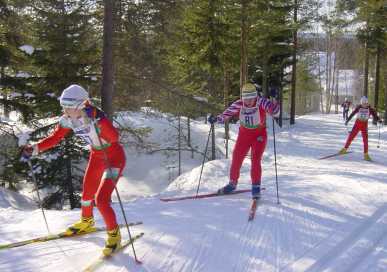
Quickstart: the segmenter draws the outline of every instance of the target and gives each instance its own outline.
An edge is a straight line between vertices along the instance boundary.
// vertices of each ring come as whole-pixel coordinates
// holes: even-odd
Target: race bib
[[[91,132],[93,128],[90,127],[90,125],[88,126],[84,126],[74,127],[73,130],[75,134],[76,135],[83,139],[87,144],[93,144],[93,142],[91,136],[92,132]]]
[[[67,127],[71,128],[76,136],[78,136],[88,144],[91,145],[95,146],[99,146],[99,138],[94,126],[95,125],[91,122],[85,122],[85,118],[81,118],[73,120],[69,118],[65,121],[67,121]]]
[[[239,113],[240,124],[244,127],[254,129],[252,128],[257,128],[259,127],[261,122],[260,118],[259,109],[258,107],[248,108],[241,107],[240,114]]]
[[[358,119],[362,120],[363,121],[367,121],[369,119],[370,113],[368,108],[360,108],[358,114]]]

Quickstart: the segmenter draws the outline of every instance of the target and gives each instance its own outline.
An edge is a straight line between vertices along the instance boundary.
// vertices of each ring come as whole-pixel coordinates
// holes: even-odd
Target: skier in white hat
[[[24,147],[23,154],[24,158],[28,158],[32,156],[45,151],[55,146],[67,135],[72,131],[75,135],[80,137],[86,141],[90,148],[90,155],[88,164],[83,181],[83,189],[81,203],[81,219],[66,230],[65,234],[70,236],[75,234],[91,232],[95,230],[93,212],[93,207],[96,206],[100,212],[105,222],[108,236],[103,254],[110,255],[115,249],[119,248],[121,240],[120,230],[116,220],[116,215],[110,204],[111,200],[111,195],[122,172],[125,165],[125,156],[123,148],[119,142],[119,134],[117,130],[103,112],[99,109],[90,104],[88,92],[83,87],[74,84],[65,89],[62,93],[59,99],[61,105],[63,109],[63,114],[55,128],[52,134],[33,145],[28,145]]]

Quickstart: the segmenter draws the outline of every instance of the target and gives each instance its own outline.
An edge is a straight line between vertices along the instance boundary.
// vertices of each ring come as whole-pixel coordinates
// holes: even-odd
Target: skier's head
[[[62,93],[59,99],[60,100],[60,104],[62,107],[66,115],[70,117],[75,117],[79,115],[83,108],[85,104],[85,103],[89,98],[88,92],[82,87],[78,85],[74,84],[66,88]]]
[[[361,97],[360,101],[361,105],[365,106],[368,105],[368,98],[366,96],[362,96],[364,97]]]
[[[244,104],[249,107],[254,105],[254,103],[258,95],[255,85],[250,83],[247,83],[242,86],[241,97],[243,101]]]

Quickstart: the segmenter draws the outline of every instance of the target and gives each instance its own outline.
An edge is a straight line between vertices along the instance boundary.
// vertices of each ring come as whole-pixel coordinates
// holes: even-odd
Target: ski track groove
[[[382,239],[387,233],[387,229],[383,230],[387,221],[387,204],[378,209],[371,217],[366,219],[352,230],[348,235],[337,234],[333,239],[338,241],[328,252],[328,253],[319,258],[313,265],[306,270],[307,272],[318,271],[336,271],[331,269],[331,266],[335,266],[335,262],[338,259],[344,259],[344,264],[340,261],[340,271],[346,271],[350,272],[355,271],[354,267],[364,259],[364,257],[368,255]],[[365,245],[363,240],[363,246],[361,240],[366,238],[365,234],[373,231],[376,232],[375,239]],[[385,225],[379,228],[384,231],[373,230],[380,224]],[[349,255],[357,253],[356,259]],[[359,254],[355,251],[360,251]]]
[[[265,204],[262,196],[261,202],[258,205],[255,218],[252,222],[248,222],[248,212],[251,205],[250,200],[247,204],[244,216],[244,220],[245,220],[241,246],[239,254],[233,267],[232,271],[238,272],[247,271],[262,271],[257,266],[255,262],[256,259],[264,259],[265,256],[261,255],[264,251],[265,241],[264,243],[265,237],[264,233],[268,222],[267,220],[262,220],[268,213],[269,208]],[[260,258],[261,256],[264,258]]]

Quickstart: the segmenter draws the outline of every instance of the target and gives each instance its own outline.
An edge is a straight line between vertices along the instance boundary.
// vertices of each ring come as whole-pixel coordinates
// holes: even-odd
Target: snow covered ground
[[[145,232],[145,236],[135,243],[136,252],[143,265],[135,265],[131,247],[106,262],[100,271],[161,271],[165,272],[190,271],[240,271],[339,271],[378,272],[387,271],[387,182],[385,177],[387,173],[386,153],[387,133],[382,129],[380,148],[377,148],[378,130],[370,124],[370,155],[375,162],[363,161],[361,137],[357,137],[351,147],[352,153],[344,156],[323,160],[317,158],[337,151],[343,146],[347,133],[339,115],[323,115],[315,114],[298,118],[294,127],[276,131],[280,205],[277,203],[272,135],[269,127],[269,140],[263,163],[263,183],[265,190],[254,221],[247,222],[250,199],[250,193],[197,200],[163,203],[158,199],[162,196],[179,196],[191,194],[196,191],[200,170],[200,166],[186,172],[169,185],[163,192],[124,203],[125,212],[130,221],[144,221],[143,225],[131,228],[132,234]],[[80,271],[94,258],[99,255],[100,249],[104,245],[105,233],[99,233],[77,238],[65,239],[0,251],[0,271]],[[0,244],[21,240],[45,234],[45,226],[39,209],[28,210],[10,205],[0,200]],[[211,192],[227,183],[230,160],[222,159],[205,163],[200,192]],[[45,212],[52,232],[60,231],[79,218],[79,211],[50,211]],[[146,159],[138,162],[129,160],[125,180],[128,185],[137,186],[143,177],[132,178],[130,173],[139,170],[152,172],[152,167],[146,165]],[[239,188],[250,188],[249,163],[247,159],[242,169]],[[207,136],[208,126],[195,124],[197,133],[201,131],[203,146]],[[96,212],[97,224],[102,225],[101,216]],[[218,142],[221,149],[223,142],[219,136]],[[119,206],[114,204],[116,211],[120,214]],[[9,195],[1,190],[0,195]],[[123,236],[128,237],[123,229]]]

